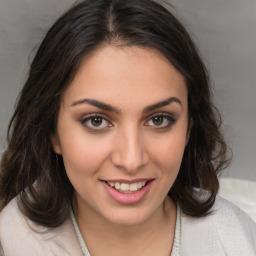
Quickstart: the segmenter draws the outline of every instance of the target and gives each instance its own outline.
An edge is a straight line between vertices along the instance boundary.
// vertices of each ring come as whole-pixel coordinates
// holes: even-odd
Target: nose
[[[129,127],[118,133],[115,139],[111,156],[111,161],[116,167],[124,169],[126,172],[133,173],[140,169],[147,164],[148,160],[148,155],[146,151],[146,148],[144,144],[142,134],[140,134],[139,129],[135,128]]]

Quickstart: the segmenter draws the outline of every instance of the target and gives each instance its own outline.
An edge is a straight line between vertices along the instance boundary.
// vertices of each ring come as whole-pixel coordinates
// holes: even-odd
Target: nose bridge
[[[146,164],[146,159],[147,159],[143,141],[143,137],[141,133],[139,128],[134,125],[128,125],[130,126],[126,126],[122,129],[120,129],[118,139],[116,140],[117,146],[116,144],[116,149],[113,153],[113,163],[117,166],[124,168],[127,171],[131,172],[135,171],[141,167]]]

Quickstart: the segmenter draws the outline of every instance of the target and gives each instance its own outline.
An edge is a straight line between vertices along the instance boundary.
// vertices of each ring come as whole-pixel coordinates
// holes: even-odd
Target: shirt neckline
[[[179,204],[177,204],[177,214],[175,228],[175,235],[172,250],[170,256],[180,256],[180,246],[181,228],[181,212]],[[72,209],[71,208],[70,213],[71,218],[76,234],[79,241],[80,246],[83,253],[83,256],[91,256],[84,240],[81,233],[79,228],[75,217]]]

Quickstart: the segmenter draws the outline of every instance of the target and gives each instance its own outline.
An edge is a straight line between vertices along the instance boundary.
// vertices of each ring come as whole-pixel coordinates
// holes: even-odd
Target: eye
[[[146,126],[148,126],[156,128],[168,128],[174,124],[176,120],[175,119],[172,115],[168,114],[158,113],[160,114],[156,114],[152,117],[146,122]]]
[[[109,120],[105,117],[101,115],[97,114],[92,114],[94,115],[91,115],[82,119],[81,121],[82,125],[89,129],[99,130],[102,129],[109,127],[113,126],[112,125]]]

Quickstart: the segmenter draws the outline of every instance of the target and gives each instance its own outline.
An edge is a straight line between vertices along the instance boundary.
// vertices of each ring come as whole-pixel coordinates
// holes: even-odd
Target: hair
[[[1,159],[0,180],[0,209],[6,206],[14,197],[18,196],[19,207],[28,218],[37,223],[50,227],[56,227],[62,224],[69,216],[69,207],[74,194],[74,189],[67,177],[62,158],[54,153],[50,140],[50,136],[56,133],[56,128],[60,106],[61,96],[77,73],[81,62],[88,54],[105,44],[117,46],[136,46],[149,47],[155,49],[164,55],[185,78],[188,91],[188,106],[189,118],[191,125],[190,138],[185,150],[179,173],[169,193],[173,200],[179,204],[185,214],[200,217],[208,214],[214,203],[219,186],[218,173],[229,164],[228,148],[220,131],[221,125],[221,117],[212,102],[209,78],[207,71],[194,43],[186,30],[172,13],[156,2],[149,0],[86,0],[78,3],[59,18],[46,34],[32,62],[27,80],[21,91],[15,107],[15,111],[8,128],[7,137],[7,147]],[[198,198],[195,188],[208,191],[208,197]]]

